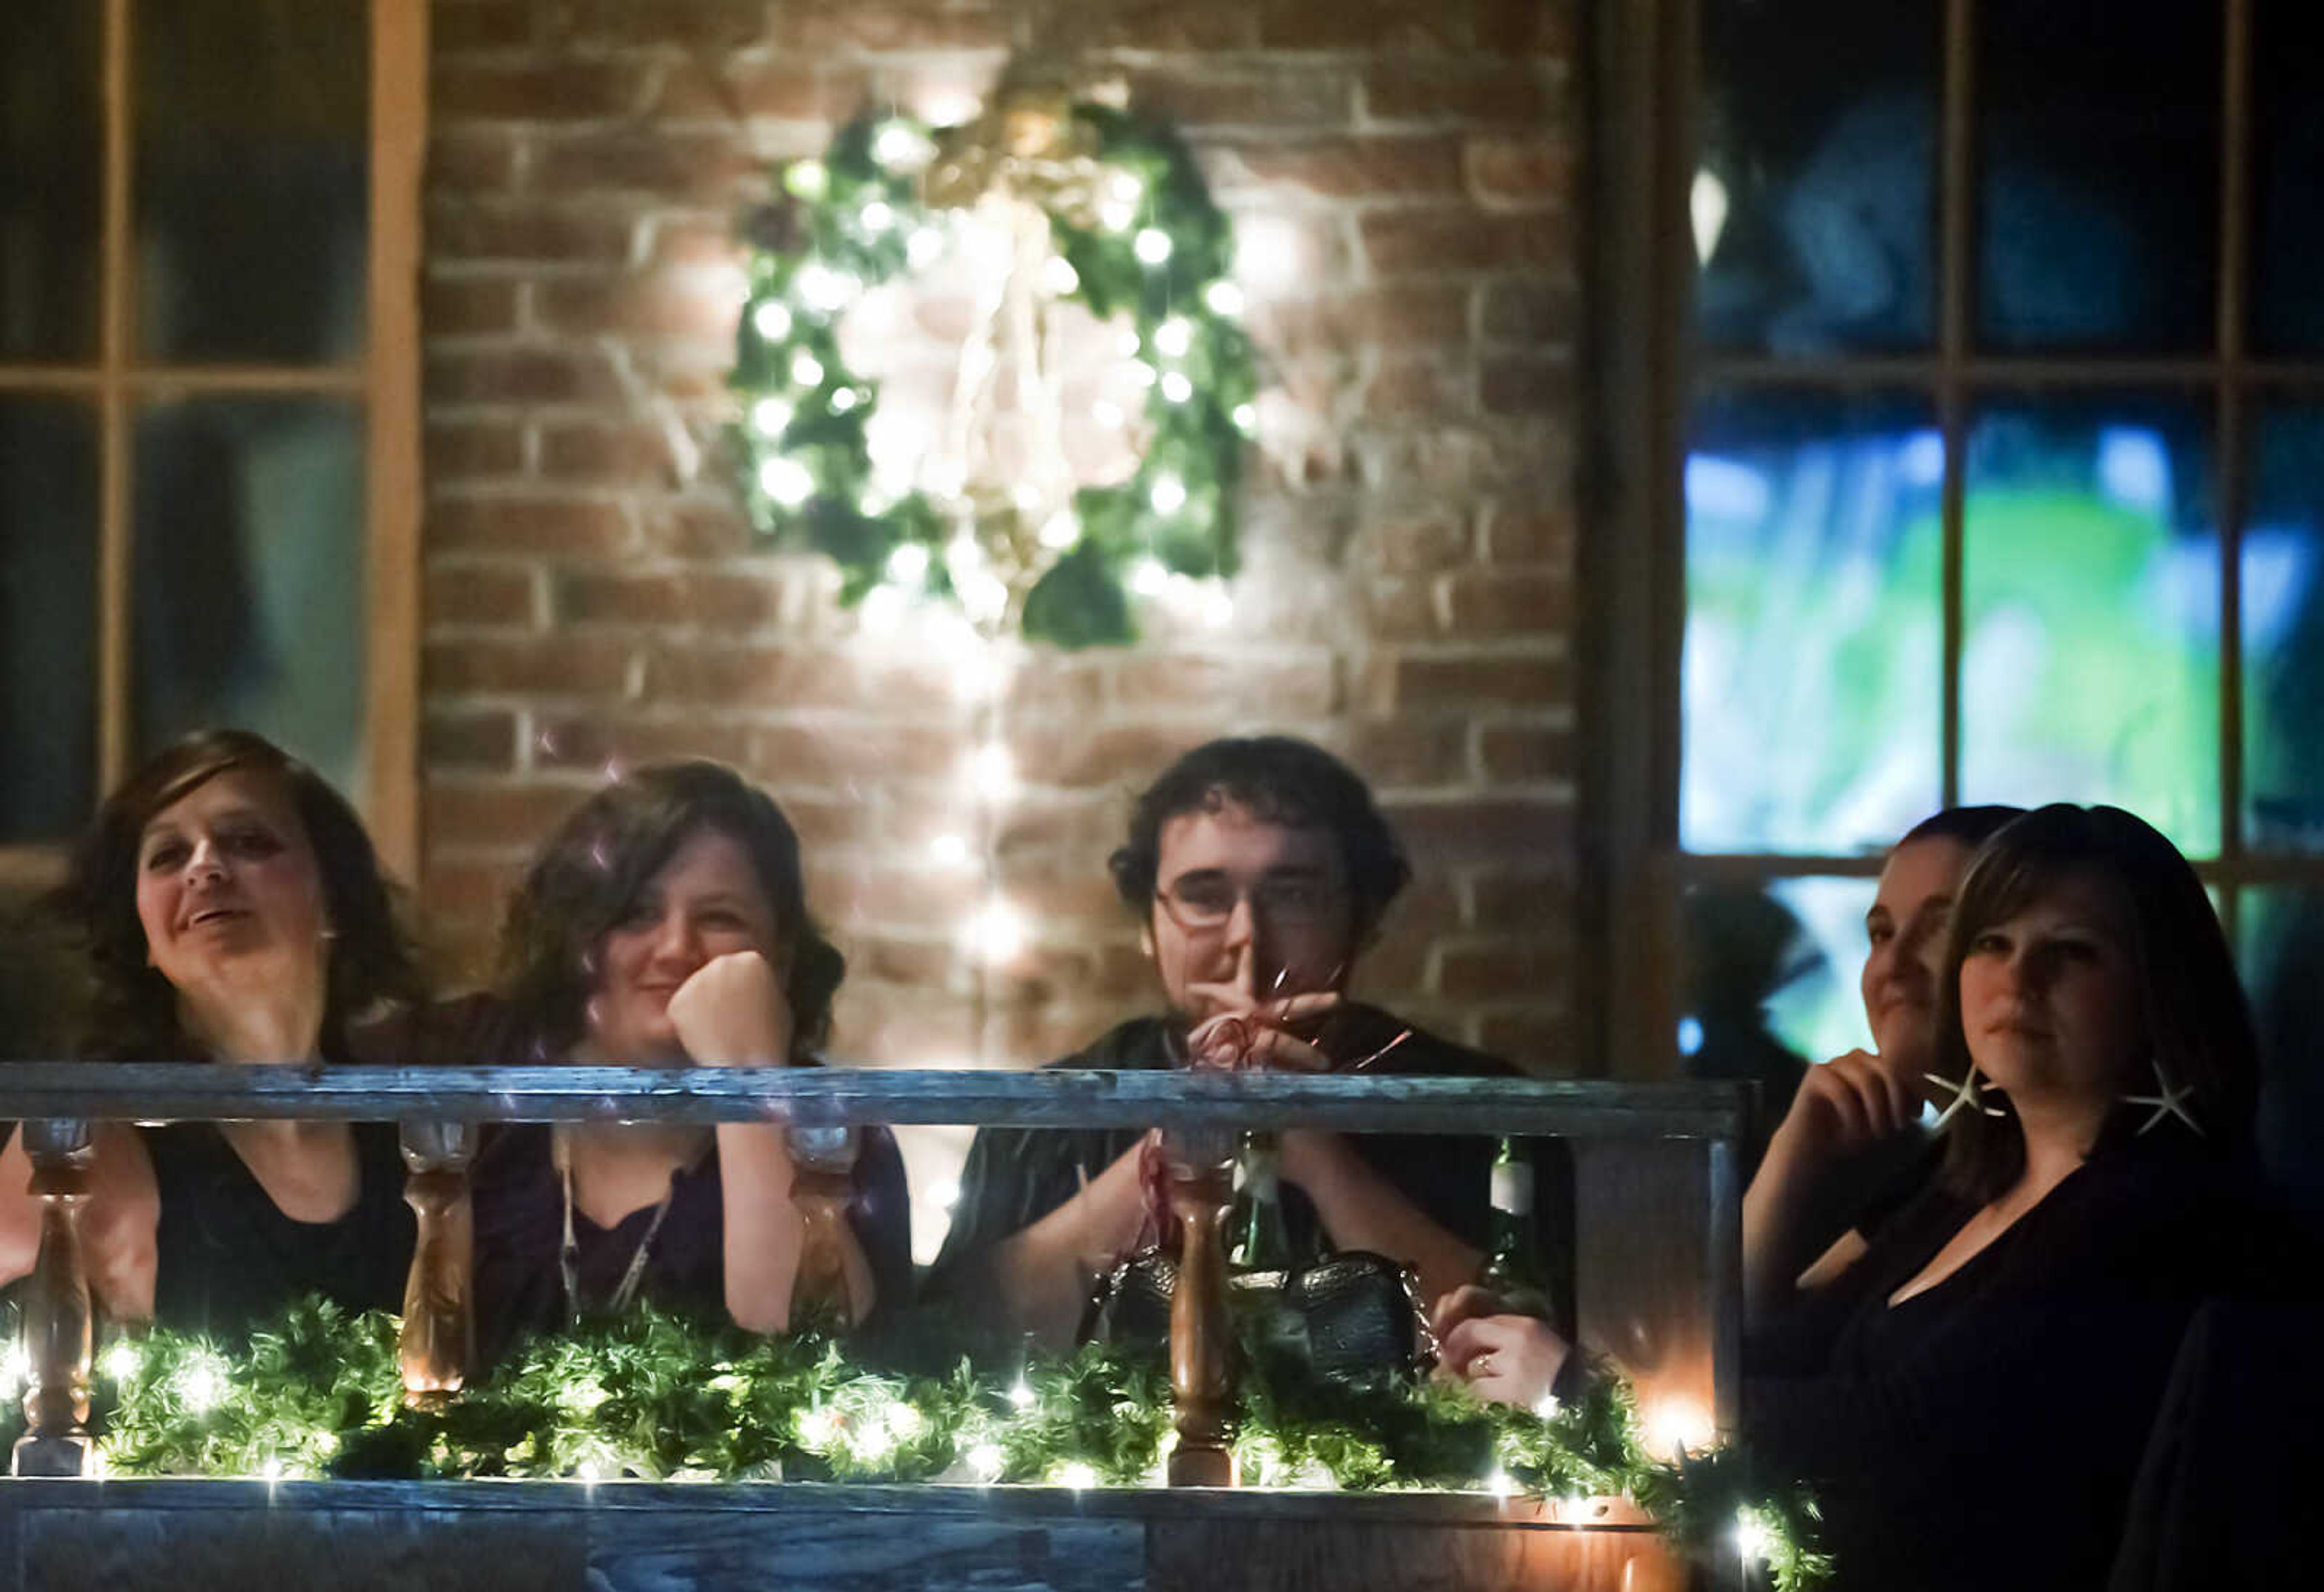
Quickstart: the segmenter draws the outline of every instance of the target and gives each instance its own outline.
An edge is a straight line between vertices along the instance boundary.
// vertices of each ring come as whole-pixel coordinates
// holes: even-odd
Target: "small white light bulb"
[[[793,458],[779,457],[765,460],[761,467],[759,477],[761,486],[771,499],[786,507],[795,508],[805,503],[815,494],[815,484],[812,475],[804,465]]]
[[[752,326],[761,338],[769,342],[779,341],[788,336],[793,325],[793,318],[788,307],[779,301],[770,299],[761,301],[752,311]]]
[[[852,387],[841,387],[834,392],[829,402],[831,410],[835,413],[846,414],[858,405],[860,398],[856,390]]]
[[[955,833],[944,833],[934,838],[929,843],[929,856],[940,866],[955,867],[965,865],[970,856],[968,845],[964,838]]]
[[[1172,317],[1162,323],[1156,330],[1154,339],[1157,349],[1167,357],[1176,358],[1185,356],[1191,346],[1192,325],[1182,317]]]
[[[904,542],[893,549],[886,560],[885,569],[889,578],[901,585],[916,585],[924,582],[929,562],[928,551],[922,543]]]
[[[863,206],[859,213],[859,219],[866,233],[880,234],[888,231],[895,223],[895,211],[886,201],[875,199]]]
[[[1158,266],[1168,260],[1173,251],[1173,245],[1168,234],[1151,227],[1140,229],[1133,241],[1133,251],[1139,262],[1148,266]]]
[[[1149,499],[1152,507],[1157,514],[1173,514],[1183,507],[1187,500],[1187,491],[1182,480],[1174,474],[1164,474],[1157,477],[1150,491]]]
[[[1079,287],[1078,273],[1069,261],[1059,255],[1052,255],[1042,266],[1042,283],[1046,290],[1054,297],[1065,297],[1074,293]]]
[[[1062,510],[1047,518],[1038,532],[1039,540],[1044,547],[1056,551],[1068,551],[1079,541],[1082,534],[1082,525],[1077,516],[1069,510]]]
[[[795,384],[802,387],[810,388],[818,387],[824,380],[825,369],[810,353],[801,351],[795,356],[790,366],[790,374]]]
[[[936,227],[924,226],[914,229],[907,237],[907,264],[914,270],[922,269],[934,263],[944,252],[944,237]]]
[[[1194,390],[1191,380],[1181,372],[1174,370],[1163,374],[1160,378],[1160,390],[1166,401],[1174,404],[1183,404],[1191,399]]]
[[[1157,598],[1169,588],[1170,578],[1169,572],[1157,560],[1148,557],[1139,561],[1132,569],[1130,583],[1133,591],[1142,597]]]
[[[988,798],[1006,797],[1015,787],[1016,776],[1014,759],[1006,745],[993,740],[978,747],[970,759],[971,782],[978,793]]]
[[[1212,283],[1205,291],[1204,302],[1214,314],[1231,319],[1240,316],[1246,306],[1246,297],[1241,288],[1231,281],[1221,280]]]
[[[760,400],[752,407],[751,415],[752,428],[762,437],[770,440],[779,439],[790,424],[795,412],[792,405],[779,399],[768,398]]]

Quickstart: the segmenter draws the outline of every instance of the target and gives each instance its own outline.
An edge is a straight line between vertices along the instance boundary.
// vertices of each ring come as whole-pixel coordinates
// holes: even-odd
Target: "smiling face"
[[[206,969],[225,959],[270,950],[309,949],[318,979],[327,958],[329,915],[321,870],[296,809],[280,782],[261,773],[230,768],[209,778],[156,815],[143,828],[137,856],[136,906],[152,964],[172,986],[183,990],[199,983]]]
[[[590,1036],[606,1060],[633,1066],[683,1059],[684,1053],[668,1014],[670,998],[703,965],[722,955],[755,949],[775,967],[779,979],[786,969],[783,938],[774,912],[742,844],[720,831],[702,828],[685,840],[641,890],[623,919],[604,934],[595,952],[595,976],[588,1004]]]
[[[1146,941],[1173,1009],[1194,1023],[1232,1008],[1226,997],[1196,987],[1203,985],[1231,986],[1246,977],[1255,999],[1325,988],[1342,981],[1356,951],[1354,910],[1342,856],[1332,834],[1322,828],[1289,826],[1260,819],[1240,804],[1229,801],[1213,809],[1181,814],[1164,822],[1159,832],[1157,895],[1149,909]]]
[[[2009,918],[1974,933],[1966,949],[1960,974],[1962,1025],[1970,1057],[1986,1076],[2022,1104],[2036,1098],[2084,1106],[2103,1102],[2135,1079],[2148,1043],[2135,943],[2133,906],[2119,884],[2097,872],[2079,871],[2065,875]]]
[[[1877,1051],[1896,1076],[1916,1082],[1932,1065],[1935,993],[1941,976],[1946,927],[1953,896],[1972,854],[1969,847],[1953,838],[1939,837],[1907,842],[1893,850],[1881,873],[1875,901],[1867,916],[1868,950],[1859,986]]]

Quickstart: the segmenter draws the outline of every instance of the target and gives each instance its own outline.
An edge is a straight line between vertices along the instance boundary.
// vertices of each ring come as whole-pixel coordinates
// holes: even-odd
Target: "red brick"
[[[523,467],[523,440],[519,426],[503,421],[462,421],[432,422],[426,426],[424,450],[428,478],[431,486],[458,480],[513,475]]]
[[[973,875],[933,870],[874,867],[850,870],[825,885],[819,883],[815,897],[821,910],[852,924],[927,925],[948,929],[964,923],[983,902],[984,883]],[[785,803],[787,810],[813,805],[790,800]],[[841,810],[861,811],[861,803],[842,803]]]
[[[554,588],[554,610],[560,623],[576,625],[604,624],[662,626],[696,626],[716,630],[739,631],[758,628],[773,620],[780,607],[780,583],[765,570],[726,569],[716,575],[567,572],[559,577]]]
[[[521,693],[551,697],[616,697],[625,691],[632,647],[615,637],[549,635],[514,640],[476,638],[430,642],[424,648],[425,689],[434,697],[476,693]]]
[[[1348,751],[1349,762],[1375,786],[1382,789],[1438,786],[1464,782],[1468,772],[1467,724],[1464,718],[1448,716],[1360,720],[1353,727]]]
[[[1528,55],[1545,60],[1572,60],[1578,50],[1577,0],[1473,0],[1475,41],[1481,49],[1509,55]]]
[[[1425,356],[1382,359],[1366,384],[1363,410],[1368,418],[1391,420],[1473,412],[1475,409],[1475,382],[1462,360]]]
[[[1561,353],[1544,356],[1501,356],[1485,360],[1479,376],[1480,399],[1488,413],[1503,414],[1563,411],[1574,403],[1574,373],[1571,358]]]
[[[1476,1048],[1508,1061],[1533,1076],[1560,1078],[1581,1076],[1585,1072],[1585,1059],[1581,1055],[1575,1021],[1562,1004],[1541,1004],[1488,1011],[1478,1019],[1473,1040]]]
[[[513,765],[517,727],[514,714],[502,709],[430,711],[424,719],[422,728],[421,763],[428,769],[456,769],[486,772],[507,770]]]
[[[607,423],[574,421],[545,427],[541,430],[540,468],[544,477],[577,483],[669,487],[679,483],[679,464],[671,436],[660,426],[644,423]]]
[[[1499,797],[1429,801],[1392,800],[1382,804],[1388,819],[1417,863],[1435,868],[1465,862],[1510,866],[1565,857],[1572,844],[1572,812],[1569,803],[1556,799]]]
[[[1130,80],[1133,104],[1187,128],[1222,125],[1342,127],[1349,123],[1352,106],[1352,82],[1347,71],[1339,66],[1286,62],[1263,70],[1241,70],[1214,60],[1194,66],[1158,66],[1133,72]]]
[[[1183,0],[1108,0],[1104,5],[1092,7],[1087,20],[1076,29],[1081,48],[1213,53],[1252,50],[1259,42],[1258,20],[1250,5],[1189,5]]]
[[[431,260],[463,262],[495,261],[565,266],[588,263],[622,263],[629,257],[634,224],[623,217],[529,202],[484,204],[471,201],[455,203],[438,200],[430,203],[428,222],[428,248]]]
[[[680,220],[661,220],[653,226],[650,258],[655,266],[674,266],[699,271],[703,267],[729,267],[737,265],[745,258],[746,247],[735,236],[731,221],[691,223]]]
[[[1028,784],[1078,790],[1106,789],[1127,791],[1148,782],[1179,755],[1208,737],[1212,731],[1185,727],[1111,726],[1033,729],[1010,736],[1019,776]]]
[[[1425,574],[1466,561],[1471,545],[1468,529],[1461,514],[1448,508],[1381,521],[1370,529],[1369,542],[1372,560],[1384,574],[1401,575]]]
[[[650,549],[675,558],[719,559],[739,555],[752,548],[757,537],[745,516],[730,501],[714,504],[686,503],[659,507],[653,512],[646,523],[645,541]]]
[[[627,550],[632,540],[628,518],[619,505],[589,498],[487,496],[438,499],[430,504],[426,521],[426,541],[431,553],[470,551],[573,556],[610,556]]]
[[[854,798],[822,800],[790,791],[778,792],[779,806],[798,833],[804,851],[825,856],[862,847],[876,838],[877,818],[875,810]]]
[[[1489,514],[1484,532],[1485,557],[1494,564],[1523,564],[1544,563],[1570,567],[1574,552],[1574,526],[1571,512],[1562,507],[1502,505]]]
[[[1546,211],[1512,215],[1487,215],[1467,207],[1435,207],[1370,212],[1360,218],[1363,245],[1374,272],[1384,277],[1450,272],[1561,267],[1571,264],[1572,247],[1569,226],[1560,214]]]
[[[1456,195],[1462,184],[1462,147],[1457,138],[1443,135],[1370,134],[1250,145],[1240,151],[1245,166],[1261,181],[1300,188],[1323,197],[1341,199]]]
[[[851,979],[858,976],[888,981],[909,986],[942,988],[951,977],[962,960],[959,948],[951,939],[920,939],[882,934],[857,937],[849,971]]]
[[[1498,569],[1461,572],[1447,579],[1445,614],[1448,630],[1455,635],[1480,637],[1534,633],[1563,634],[1570,629],[1573,619],[1572,581],[1562,570]]]
[[[1357,607],[1370,639],[1384,642],[1431,640],[1441,636],[1442,630],[1429,580],[1413,578],[1365,580],[1357,587]]]
[[[531,752],[536,767],[597,772],[611,764],[622,767],[681,759],[707,758],[740,766],[746,764],[750,734],[747,725],[709,718],[646,719],[593,713],[553,716],[540,720]]]
[[[1337,708],[1340,692],[1333,658],[1323,653],[1277,658],[1244,654],[1138,652],[1122,656],[1114,672],[1115,700],[1130,709],[1200,708],[1214,714],[1277,718],[1311,718],[1327,716]]]
[[[519,144],[516,136],[504,128],[453,128],[438,123],[431,132],[427,153],[425,182],[430,200],[479,194],[501,194],[513,189],[517,178]]]
[[[1443,4],[1443,0],[1340,0],[1327,5],[1317,0],[1264,0],[1260,9],[1261,42],[1268,49],[1356,51],[1382,54],[1404,51],[1458,49],[1464,43],[1465,6]]]
[[[571,784],[488,783],[430,780],[422,792],[423,813],[432,843],[451,848],[530,850],[589,794],[592,787]]]
[[[764,35],[769,8],[765,0],[655,0],[642,5],[636,0],[578,0],[567,7],[573,42],[589,45],[679,45],[724,50],[756,42]]]
[[[594,121],[627,115],[638,110],[644,88],[639,69],[622,62],[537,58],[513,63],[438,64],[429,79],[429,114],[441,121]]]
[[[422,874],[421,896],[431,919],[439,915],[474,922],[497,922],[505,912],[507,902],[522,878],[527,865],[520,860],[432,862]]]
[[[1102,709],[1106,670],[1103,658],[1046,650],[1021,654],[1008,680],[1004,711],[1010,724],[1063,717],[1084,725]]]
[[[779,49],[807,54],[835,53],[845,51],[1004,51],[1012,46],[1010,18],[1005,9],[994,6],[941,7],[926,4],[873,4],[851,0],[847,3],[819,6],[781,5],[775,8],[773,41]]]
[[[1568,284],[1532,281],[1494,282],[1486,288],[1481,318],[1481,336],[1487,340],[1536,344],[1572,342],[1578,329],[1581,310],[1580,294]]]
[[[1493,124],[1539,124],[1548,117],[1554,99],[1539,68],[1523,63],[1392,56],[1368,67],[1363,80],[1365,111],[1369,119],[1381,121],[1426,120]]]
[[[1536,997],[1563,988],[1571,973],[1571,949],[1561,942],[1553,944],[1541,938],[1447,947],[1439,954],[1436,987],[1440,995],[1459,1000]]]
[[[1514,205],[1563,204],[1572,199],[1573,147],[1570,138],[1546,132],[1526,135],[1478,135],[1468,140],[1464,162],[1471,190],[1484,203]]]
[[[713,281],[673,272],[611,281],[549,281],[536,286],[535,314],[541,326],[552,331],[590,335],[613,333],[649,337],[693,338],[731,347],[741,309],[739,301]]]
[[[1480,930],[1524,936],[1560,930],[1571,924],[1573,901],[1570,870],[1563,867],[1536,868],[1498,866],[1479,871],[1469,880],[1470,921]]]
[[[428,10],[429,43],[431,52],[438,60],[471,51],[516,49],[533,42],[533,21],[537,9],[529,0],[433,0]]]
[[[502,279],[449,278],[431,273],[422,285],[421,320],[423,338],[430,344],[439,338],[500,335],[515,330],[518,292],[516,282]]]
[[[650,115],[663,121],[698,119],[724,123],[755,117],[787,120],[836,121],[844,118],[863,102],[865,78],[861,71],[802,65],[792,58],[711,64],[696,59],[672,63],[666,69],[650,106]]]
[[[724,131],[625,130],[595,132],[544,141],[536,152],[532,180],[542,191],[567,194],[643,193],[661,201],[686,200],[732,202],[764,183],[765,164],[747,148],[737,132]]]
[[[1531,784],[1570,782],[1574,773],[1574,749],[1572,730],[1558,725],[1489,722],[1480,727],[1478,733],[1478,764],[1485,782],[1492,785]]]
[[[1403,713],[1436,708],[1458,708],[1483,705],[1544,707],[1566,703],[1571,689],[1571,672],[1564,657],[1528,653],[1488,654],[1408,653],[1381,662],[1371,682],[1375,710]]]
[[[534,577],[530,569],[503,566],[450,565],[436,561],[427,569],[424,609],[427,625],[485,625],[530,627],[535,620]]]
[[[595,348],[495,347],[429,353],[427,362],[424,391],[431,403],[549,403],[613,401],[622,397],[622,386],[608,356]]]
[[[761,727],[752,732],[745,764],[760,777],[774,787],[833,788],[875,785],[899,779],[943,779],[960,773],[967,745],[965,733],[894,726],[850,723],[807,727],[787,725]]]
[[[957,698],[945,671],[932,662],[891,659],[863,668],[853,656],[828,648],[671,643],[653,648],[647,657],[645,695],[651,700],[710,703],[724,706],[849,708],[871,717],[907,717],[956,711]]]

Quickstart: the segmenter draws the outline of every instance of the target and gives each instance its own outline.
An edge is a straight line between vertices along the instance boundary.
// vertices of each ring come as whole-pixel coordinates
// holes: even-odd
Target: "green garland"
[[[203,1337],[161,1330],[110,1346],[97,1367],[101,1456],[106,1475],[294,1477],[907,1481],[1136,1486],[1157,1484],[1173,1435],[1168,1378],[1157,1363],[1091,1346],[1068,1357],[1035,1356],[1013,1380],[974,1374],[964,1362],[946,1376],[899,1374],[851,1363],[834,1337],[810,1330],[772,1339],[695,1326],[653,1310],[528,1342],[491,1381],[429,1412],[402,1404],[394,1319],[378,1311],[355,1318],[319,1300],[294,1307],[232,1355]],[[1783,1592],[1816,1586],[1831,1566],[1814,1549],[1815,1506],[1800,1489],[1768,1490],[1731,1448],[1675,1464],[1648,1455],[1627,1385],[1609,1374],[1591,1378],[1586,1394],[1541,1412],[1480,1403],[1463,1389],[1431,1382],[1324,1385],[1259,1351],[1241,1384],[1236,1455],[1246,1486],[1517,1492],[1565,1499],[1627,1495],[1654,1515],[1681,1550],[1698,1556],[1741,1550],[1764,1560]]]
[[[1231,577],[1236,569],[1236,490],[1257,388],[1251,343],[1238,320],[1241,294],[1229,279],[1233,236],[1186,146],[1163,125],[1107,106],[1075,102],[1069,112],[1120,191],[1095,227],[1051,212],[1052,239],[1072,278],[1067,292],[1102,321],[1124,312],[1137,332],[1137,359],[1151,375],[1143,420],[1148,438],[1139,467],[1126,482],[1077,491],[1070,541],[1027,599],[1020,622],[1026,637],[1068,646],[1129,642],[1136,633],[1127,588],[1148,559],[1165,574]],[[841,128],[823,160],[794,162],[783,171],[784,200],[749,221],[749,285],[731,384],[742,403],[734,434],[743,500],[761,530],[815,546],[841,566],[841,600],[852,606],[885,580],[956,597],[944,551],[953,526],[919,490],[887,502],[874,496],[866,427],[879,408],[878,386],[849,370],[839,350],[837,325],[862,292],[930,262],[944,238],[920,196],[918,175],[935,145],[929,128],[904,116],[866,114]]]

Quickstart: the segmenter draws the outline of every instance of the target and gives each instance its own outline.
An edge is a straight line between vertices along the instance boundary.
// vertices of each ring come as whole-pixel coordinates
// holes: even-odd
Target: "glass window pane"
[[[1678,1047],[1690,1077],[1756,1082],[1760,1088],[1762,1140],[1784,1111],[1806,1066],[1871,1044],[1858,986],[1867,949],[1864,923],[1877,882],[1866,877],[1774,879],[1762,884],[1700,884],[1682,896],[1683,970]]]
[[[367,226],[368,0],[141,0],[134,13],[138,347],[143,360],[326,363],[355,356],[363,348]]]
[[[2177,0],[2044,0],[1978,7],[1978,338],[1984,347],[2194,350],[2214,340],[2222,10]]]
[[[1914,399],[1758,393],[1710,398],[1697,410],[1686,472],[1687,532],[1681,843],[1688,850],[1829,854],[1881,848],[1938,804],[1941,783],[1941,595],[1939,505],[1943,448],[1925,403]]]
[[[1933,333],[1937,249],[1934,235],[1940,27],[1936,0],[1866,5],[1830,0],[1772,6],[1755,0],[1710,0],[1702,15],[1702,151],[1691,206],[1702,273],[1696,291],[1700,331],[1710,347],[1727,351],[1803,355],[1846,349],[1895,350],[1929,346]]]
[[[2262,411],[2253,442],[2253,474],[2240,560],[2247,843],[2255,848],[2316,851],[2324,845],[2324,406],[2306,405]]]
[[[2317,71],[2324,63],[2324,11],[2309,0],[2259,0],[2255,15],[2255,182],[2254,344],[2264,352],[2314,352],[2324,348],[2324,284],[2314,266],[2324,244],[2324,103],[2314,91]]]
[[[141,753],[198,727],[244,727],[277,739],[358,801],[364,727],[366,600],[363,426],[354,405],[308,400],[212,399],[155,406],[141,416],[136,433],[134,699]]]
[[[2110,802],[2141,814],[2193,856],[2215,852],[2218,842],[2219,556],[2211,514],[2213,470],[2208,404],[2124,397],[2096,401],[2030,398],[1993,403],[1976,417],[1968,448],[1960,780],[1965,802]]]
[[[0,26],[0,359],[52,361],[94,360],[97,348],[102,153],[98,40],[102,9],[83,0],[9,0],[5,26]]]
[[[0,845],[60,840],[76,834],[91,811],[95,796],[97,564],[97,467],[94,412],[74,403],[0,395]]]
[[[2324,891],[2273,886],[2243,891],[2236,951],[2261,1041],[2264,1069],[2259,1131],[2262,1152],[2280,1185],[2312,1220],[2324,1219],[2324,1160],[2313,1148],[2324,1135]]]

